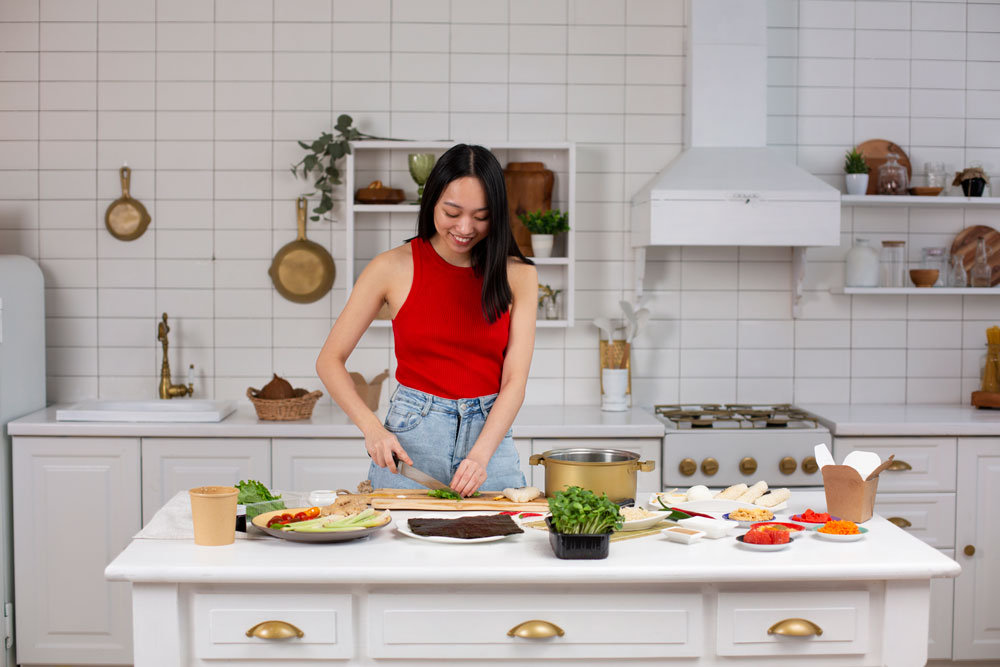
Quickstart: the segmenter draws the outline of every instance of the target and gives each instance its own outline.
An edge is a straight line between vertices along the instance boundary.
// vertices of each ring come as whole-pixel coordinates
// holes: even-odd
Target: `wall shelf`
[[[977,206],[984,207],[1000,207],[1000,197],[980,197],[946,196],[927,197],[921,196],[861,195],[842,195],[841,200],[842,206],[852,206],[879,207],[883,206],[896,207]]]
[[[1000,287],[984,288],[964,288],[952,287],[922,288],[912,287],[898,288],[876,287],[843,287],[841,288],[832,288],[830,293],[853,295],[917,295],[921,296],[928,295],[987,295],[1000,296]]]
[[[345,197],[349,200],[345,210],[346,234],[346,292],[349,297],[355,280],[374,253],[387,250],[415,233],[419,204],[414,202],[416,187],[408,171],[407,154],[417,152],[432,152],[439,156],[458,142],[452,141],[399,141],[374,140],[352,142],[352,153],[346,156]],[[538,142],[526,143],[504,142],[482,144],[496,155],[502,165],[512,161],[541,161],[556,174],[551,206],[568,212],[571,227],[568,232],[557,237],[554,252],[562,256],[547,258],[531,258],[537,267],[540,283],[562,291],[560,305],[565,319],[552,320],[536,319],[537,328],[566,328],[573,325],[575,306],[575,178],[576,168],[574,144],[565,142]],[[406,190],[407,201],[397,204],[374,205],[352,203],[358,186],[377,179],[389,186]],[[370,326],[377,328],[391,327],[391,320],[374,320]],[[367,214],[397,214],[390,217],[371,216]],[[359,248],[364,254],[358,256]]]

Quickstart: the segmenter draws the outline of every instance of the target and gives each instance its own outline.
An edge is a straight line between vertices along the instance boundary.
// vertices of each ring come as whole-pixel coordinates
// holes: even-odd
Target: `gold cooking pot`
[[[550,497],[556,492],[571,486],[578,486],[592,491],[599,495],[605,492],[611,501],[635,500],[637,484],[637,471],[650,472],[654,470],[655,461],[639,461],[639,454],[625,450],[582,447],[552,450],[531,456],[529,460],[530,465],[543,465],[545,469],[545,496]]]

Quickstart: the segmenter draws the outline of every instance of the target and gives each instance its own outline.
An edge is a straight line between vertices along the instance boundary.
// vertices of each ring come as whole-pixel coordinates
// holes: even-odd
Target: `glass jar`
[[[943,188],[947,185],[945,181],[946,175],[945,166],[943,162],[938,161],[934,162],[925,162],[925,171],[927,183],[927,187],[938,187]]]
[[[964,266],[964,259],[961,255],[955,254],[951,256],[951,264],[949,282],[949,287],[957,287],[964,288],[968,286],[968,278]]]
[[[927,269],[934,269],[938,270],[938,278],[932,287],[943,287],[947,286],[947,278],[949,271],[948,255],[946,249],[942,247],[926,247],[922,249],[922,268]]]
[[[987,353],[983,372],[981,389],[985,392],[1000,392],[1000,344],[987,343]]]
[[[989,262],[987,250],[984,237],[980,236],[978,239],[974,263],[969,272],[969,285],[972,287],[990,287],[992,283],[992,270]]]
[[[882,242],[882,249],[880,255],[880,283],[882,287],[903,287],[907,285],[905,277],[906,260],[905,255],[905,241],[890,240]]]
[[[545,319],[550,320],[559,320],[559,313],[558,290],[545,299],[544,310]]]
[[[906,168],[898,162],[899,155],[893,153],[888,153],[886,162],[878,167],[878,179],[877,194],[882,195],[903,195],[907,194],[908,182],[908,176]]]
[[[845,264],[845,285],[849,287],[879,287],[879,253],[870,243],[868,239],[858,238],[846,257]]]

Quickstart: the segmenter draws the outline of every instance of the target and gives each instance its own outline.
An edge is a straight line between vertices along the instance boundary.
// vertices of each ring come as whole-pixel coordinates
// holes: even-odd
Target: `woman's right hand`
[[[397,471],[394,460],[394,456],[412,466],[412,460],[394,435],[383,427],[366,435],[365,444],[368,454],[376,465],[383,468],[388,467],[395,475]]]

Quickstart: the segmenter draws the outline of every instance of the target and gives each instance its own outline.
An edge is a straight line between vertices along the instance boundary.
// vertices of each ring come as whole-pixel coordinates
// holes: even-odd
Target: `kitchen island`
[[[328,660],[347,665],[408,665],[430,660],[456,665],[533,663],[571,659],[575,665],[605,665],[612,659],[638,665],[670,663],[680,665],[745,664],[797,664],[912,667],[926,662],[931,578],[958,576],[959,565],[877,515],[865,524],[870,534],[858,542],[836,543],[808,534],[778,553],[750,551],[730,537],[687,545],[672,544],[658,535],[613,543],[608,560],[556,560],[544,532],[527,527],[524,534],[496,542],[454,545],[425,542],[399,534],[392,524],[363,540],[327,545],[287,543],[276,539],[242,540],[225,547],[199,547],[187,540],[135,540],[105,569],[108,580],[131,583],[136,667],[226,664],[293,664],[298,661]],[[271,641],[246,635],[256,623],[274,620],[290,623],[304,631],[303,637]],[[805,618],[822,631],[802,636],[780,636],[767,631],[792,618]],[[541,620],[541,638],[509,637],[508,632],[528,620]],[[822,494],[800,493],[786,513],[823,505]],[[395,524],[414,513],[396,512]]]

